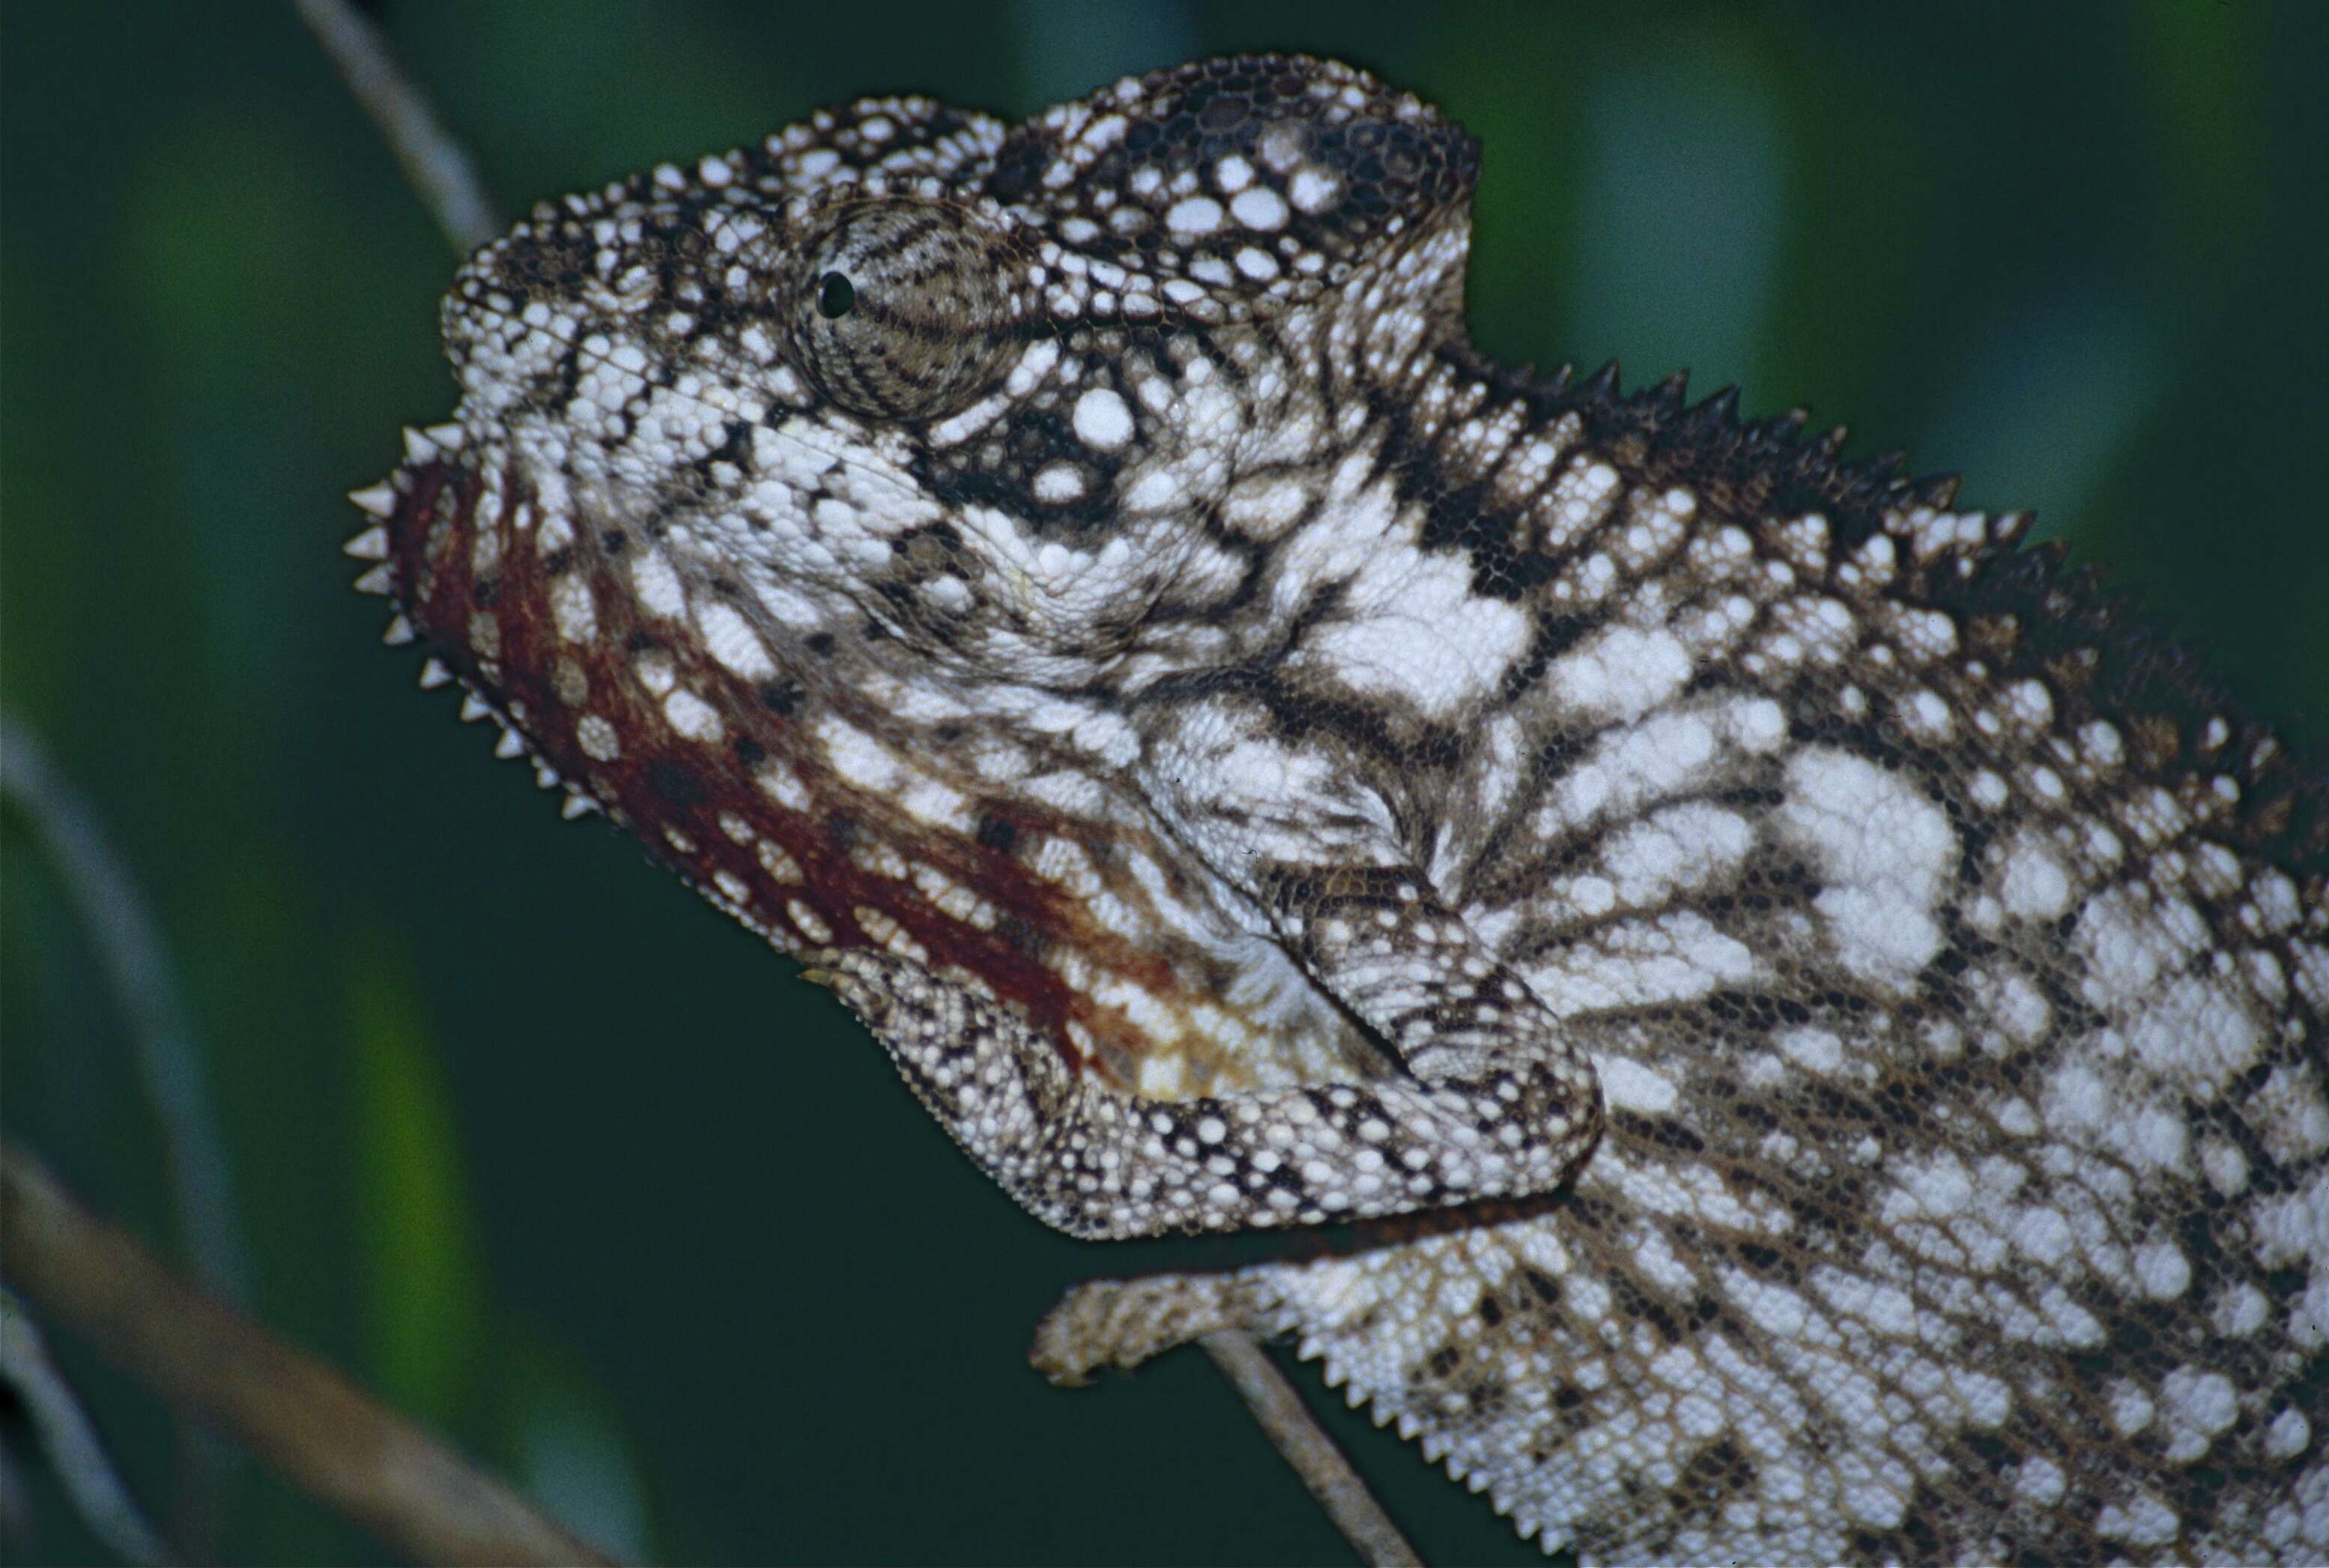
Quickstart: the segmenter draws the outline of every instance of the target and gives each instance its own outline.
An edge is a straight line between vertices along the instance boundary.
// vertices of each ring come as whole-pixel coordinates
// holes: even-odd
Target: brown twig
[[[445,1563],[603,1563],[608,1560],[550,1522],[502,1483],[476,1469],[414,1424],[385,1409],[335,1371],[209,1296],[154,1259],[136,1239],[81,1208],[36,1160],[13,1146],[0,1145],[0,1252],[9,1281],[25,1299],[169,1401],[212,1422],[299,1488],[417,1559]]]
[[[1419,1557],[1269,1358],[1249,1334],[1231,1327],[1205,1334],[1198,1341],[1246,1403],[1253,1417],[1364,1563],[1381,1568],[1421,1568]]]

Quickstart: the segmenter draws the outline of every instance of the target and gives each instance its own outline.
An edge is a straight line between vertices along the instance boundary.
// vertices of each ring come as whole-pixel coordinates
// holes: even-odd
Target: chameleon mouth
[[[383,641],[425,649],[420,685],[462,687],[462,718],[495,721],[497,757],[530,760],[542,788],[562,790],[566,817],[604,812],[707,899],[789,955],[821,963],[841,950],[865,948],[897,953],[1019,1006],[1070,1062],[1131,1084],[1159,1054],[1200,1063],[1219,1052],[1201,1018],[1242,1011],[1148,947],[1098,924],[1078,893],[1044,872],[1035,845],[1088,839],[1092,827],[1028,805],[931,807],[907,737],[879,732],[877,709],[863,696],[823,685],[813,658],[774,648],[771,666],[747,678],[645,602],[634,585],[655,542],[600,523],[579,524],[512,467],[489,460],[450,423],[406,432],[406,459],[382,482],[351,495],[366,524],[343,548],[366,566],[354,586],[394,605]],[[1109,987],[1135,986],[1164,1008],[1136,1025]],[[899,776],[887,788],[872,781],[864,756],[884,751]]]
[[[537,784],[545,790],[565,787],[562,812],[569,820],[605,809],[605,803],[577,780],[568,778],[536,749],[523,724],[523,709],[505,706],[498,690],[496,660],[478,659],[442,620],[438,562],[430,543],[462,531],[474,513],[478,489],[475,475],[457,458],[466,442],[461,425],[450,423],[404,430],[407,459],[380,483],[350,493],[349,499],[367,518],[366,525],[343,545],[344,554],[370,564],[353,584],[358,591],[388,598],[395,608],[382,639],[391,647],[423,642],[431,649],[421,666],[418,683],[427,691],[458,681],[463,692],[460,718],[470,723],[493,718],[499,732],[495,757],[532,760]],[[455,594],[472,584],[447,584]]]

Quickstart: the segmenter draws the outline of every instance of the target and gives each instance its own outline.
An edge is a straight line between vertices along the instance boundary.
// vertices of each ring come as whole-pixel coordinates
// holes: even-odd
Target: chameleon
[[[1036,1366],[1069,1383],[1230,1326],[1283,1338],[1543,1547],[1587,1561],[2318,1560],[2329,1550],[2328,785],[2134,611],[2012,515],[1957,509],[1957,482],[1847,460],[1800,415],[1745,420],[1735,395],[1504,367],[1469,344],[1462,301],[1477,144],[1419,99],[1333,61],[1260,54],[1132,77],[1015,125],[917,96],[864,98],[739,147],[542,204],[460,268],[441,315],[460,402],[355,501],[360,588],[394,601],[389,630],[580,816],[599,813],[841,997],[966,1155],[1037,1219],[1080,1237],[1286,1232],[1263,1262],[1080,1286],[1038,1328]]]

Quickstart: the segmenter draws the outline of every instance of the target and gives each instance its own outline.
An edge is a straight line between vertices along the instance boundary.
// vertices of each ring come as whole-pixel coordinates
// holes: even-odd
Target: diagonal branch
[[[106,1547],[127,1562],[141,1564],[171,1563],[174,1556],[140,1509],[74,1390],[50,1359],[38,1329],[13,1294],[0,1288],[0,1377],[18,1396],[41,1446],[61,1483],[75,1513]]]
[[[180,1229],[193,1266],[208,1288],[232,1301],[247,1299],[250,1277],[231,1201],[227,1158],[210,1100],[205,1059],[176,983],[166,945],[136,882],[70,782],[58,774],[36,737],[12,719],[0,716],[0,798],[16,804],[36,833],[82,919],[129,1029],[138,1073],[164,1136],[164,1152]]]
[[[495,210],[466,148],[444,127],[426,98],[397,65],[377,27],[345,0],[294,0],[297,10],[343,76],[353,95],[382,134],[412,186],[455,249],[464,256],[501,232],[505,226]]]
[[[17,807],[34,831],[80,917],[127,1026],[138,1080],[162,1133],[162,1151],[179,1235],[202,1284],[232,1304],[249,1299],[250,1273],[231,1199],[229,1164],[211,1096],[206,1053],[189,1015],[161,928],[90,806],[52,762],[35,735],[11,718],[0,714],[0,798]],[[176,1520],[180,1539],[198,1556],[206,1554],[230,1459],[209,1431],[191,1423],[182,1431],[182,1475]]]
[[[1422,1561],[1261,1346],[1242,1329],[1222,1328],[1203,1335],[1198,1341],[1244,1401],[1254,1418],[1331,1520],[1370,1568],[1419,1568]]]
[[[12,1289],[172,1403],[212,1422],[301,1488],[415,1558],[446,1563],[605,1563],[606,1559],[544,1517],[503,1483],[477,1469],[416,1425],[382,1406],[340,1374],[211,1297],[154,1259],[134,1238],[80,1207],[38,1162],[13,1146],[0,1145],[0,1251]]]

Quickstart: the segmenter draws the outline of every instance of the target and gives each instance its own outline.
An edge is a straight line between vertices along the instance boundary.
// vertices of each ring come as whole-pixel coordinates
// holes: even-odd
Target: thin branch
[[[357,101],[382,133],[414,189],[457,251],[465,256],[504,229],[467,151],[444,126],[423,94],[399,68],[378,28],[345,0],[295,0],[296,7],[341,74]]]
[[[414,1558],[447,1563],[604,1563],[607,1560],[547,1519],[504,1484],[478,1470],[419,1427],[384,1408],[335,1370],[284,1342],[163,1266],[129,1235],[82,1209],[39,1163],[13,1146],[0,1145],[0,1251],[11,1282],[32,1303],[174,1403],[212,1422],[297,1486]]]
[[[1199,1342],[1245,1402],[1258,1423],[1364,1563],[1381,1568],[1420,1568],[1420,1559],[1268,1356],[1246,1332],[1237,1329],[1218,1329],[1202,1336]]]
[[[164,1136],[165,1163],[180,1231],[194,1270],[210,1289],[235,1302],[248,1299],[248,1273],[240,1232],[233,1219],[224,1149],[209,1095],[204,1054],[192,1028],[160,930],[130,875],[73,788],[53,769],[38,740],[15,722],[0,717],[0,796],[17,804],[41,839],[90,933],[131,1034],[138,1074]]]
[[[131,875],[76,789],[53,768],[39,741],[20,724],[0,716],[0,797],[16,803],[37,834],[88,930],[129,1031],[137,1077],[163,1134],[164,1164],[179,1234],[199,1278],[231,1303],[249,1299],[249,1269],[232,1204],[226,1154],[208,1089],[207,1060],[179,991],[165,942]],[[180,1540],[205,1556],[231,1459],[208,1431],[190,1424],[182,1436],[183,1468],[177,1515]]]
[[[175,1558],[139,1508],[73,1389],[50,1359],[39,1332],[13,1293],[0,1288],[0,1378],[16,1392],[42,1450],[61,1483],[76,1514],[106,1548],[130,1563],[144,1564],[167,1563]]]

